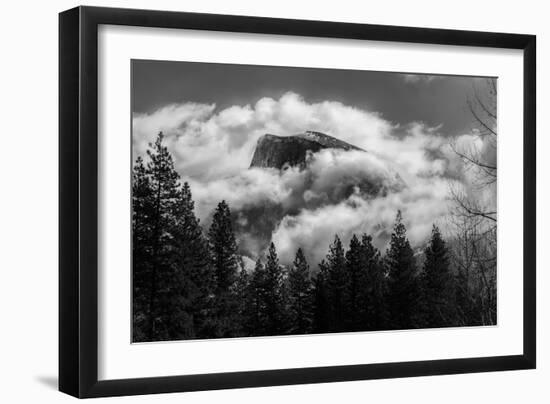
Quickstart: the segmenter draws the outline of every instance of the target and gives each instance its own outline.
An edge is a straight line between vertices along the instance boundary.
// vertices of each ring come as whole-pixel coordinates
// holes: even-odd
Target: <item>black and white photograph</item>
[[[361,2],[203,0],[199,2],[95,0],[86,6],[74,1],[4,2],[2,83],[4,151],[2,158],[2,277],[1,403],[70,404],[76,399],[109,399],[108,403],[263,404],[300,403],[385,404],[548,403],[550,372],[550,315],[550,257],[545,246],[550,245],[550,189],[545,173],[550,171],[550,120],[545,119],[550,102],[550,26],[544,2],[463,1],[448,5],[436,0]]]
[[[497,275],[496,270],[497,78],[383,72],[162,61],[132,60],[132,278],[133,342],[377,331],[453,327],[492,326],[497,324]]]

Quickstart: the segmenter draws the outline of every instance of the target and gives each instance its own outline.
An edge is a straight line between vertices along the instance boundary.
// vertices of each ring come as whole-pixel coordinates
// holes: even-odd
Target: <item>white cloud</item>
[[[393,226],[397,210],[401,210],[408,230],[408,236],[413,246],[420,246],[426,241],[431,231],[432,224],[436,223],[443,224],[448,212],[448,180],[439,177],[427,178],[419,178],[412,184],[398,191],[368,199],[362,197],[356,193],[337,203],[324,205],[316,209],[304,209],[298,215],[285,217],[273,233],[273,240],[277,246],[282,260],[290,262],[297,247],[302,247],[308,254],[308,258],[317,263],[326,255],[328,245],[332,242],[336,233],[346,245],[354,234],[366,233],[373,236],[378,247],[384,250]]]
[[[266,133],[290,135],[307,130],[318,130],[372,151],[381,146],[382,138],[390,133],[392,124],[381,118],[378,114],[349,107],[337,102],[307,103],[296,93],[287,93],[277,100],[266,98],[261,99],[253,106],[234,106],[215,113],[215,105],[204,105],[189,103],[168,106],[149,114],[140,114],[133,117],[134,154],[143,154],[148,142],[152,141],[159,131],[163,131],[168,147],[175,156],[178,171],[184,176],[207,179],[213,179],[236,174],[248,167],[258,138]]]
[[[273,239],[284,261],[290,261],[297,247],[302,245],[311,259],[320,260],[337,232],[346,243],[353,232],[374,234],[383,243],[392,225],[397,210],[401,209],[409,229],[409,236],[414,244],[422,243],[429,233],[433,222],[442,221],[447,212],[447,201],[450,178],[460,187],[468,187],[469,181],[461,163],[448,145],[448,140],[439,134],[440,127],[431,128],[416,121],[402,128],[386,120],[378,113],[359,109],[332,101],[309,103],[297,94],[289,92],[278,99],[262,98],[253,105],[234,106],[218,111],[214,105],[187,103],[167,106],[149,114],[141,114],[133,116],[133,147],[135,155],[143,155],[149,142],[153,141],[159,131],[164,132],[166,145],[174,156],[176,168],[184,180],[190,182],[198,215],[207,226],[210,214],[220,200],[225,199],[235,213],[240,211],[239,224],[248,230],[239,235],[239,240],[247,250],[257,254],[264,248],[246,214],[247,210],[258,208],[272,209],[266,214],[278,214],[276,223],[270,223]],[[292,168],[282,172],[274,169],[248,169],[257,141],[265,132],[285,136],[295,134],[307,130],[320,131],[362,148],[368,152],[326,150],[310,155],[307,170]],[[457,141],[468,147],[484,148],[483,140],[474,133],[461,136]]]

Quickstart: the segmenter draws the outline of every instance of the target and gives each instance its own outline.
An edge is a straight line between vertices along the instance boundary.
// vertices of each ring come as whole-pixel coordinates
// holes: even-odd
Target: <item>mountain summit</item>
[[[266,134],[259,138],[250,166],[251,167],[276,168],[281,169],[286,166],[299,166],[304,167],[306,162],[307,151],[316,152],[322,149],[334,148],[335,149],[365,151],[357,147],[333,137],[319,132],[309,131],[291,136],[279,136],[270,134]]]

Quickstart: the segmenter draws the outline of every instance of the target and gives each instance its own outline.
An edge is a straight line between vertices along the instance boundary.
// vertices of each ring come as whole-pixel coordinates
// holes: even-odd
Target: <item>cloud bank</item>
[[[248,262],[252,262],[265,248],[266,240],[274,240],[283,263],[291,262],[297,247],[303,247],[313,265],[323,258],[336,233],[347,243],[353,233],[372,233],[381,249],[385,246],[398,208],[402,210],[412,244],[418,246],[425,242],[433,223],[444,224],[448,209],[449,186],[467,190],[472,187],[468,173],[449,145],[449,139],[442,135],[440,127],[429,127],[417,121],[403,127],[390,122],[377,113],[330,101],[310,103],[291,91],[278,99],[262,98],[252,105],[234,106],[218,111],[215,105],[187,103],[169,105],[149,114],[134,114],[133,119],[133,154],[144,156],[148,145],[162,130],[168,148],[174,157],[176,168],[183,180],[190,183],[198,215],[204,225],[208,225],[211,213],[219,201],[226,199],[235,215],[238,238]],[[360,147],[368,152],[334,150],[328,149],[309,155],[306,169],[291,168],[284,171],[249,167],[257,141],[263,134],[292,135],[306,130],[319,131]],[[483,138],[474,132],[460,136],[458,140],[462,146],[482,151],[486,148]]]

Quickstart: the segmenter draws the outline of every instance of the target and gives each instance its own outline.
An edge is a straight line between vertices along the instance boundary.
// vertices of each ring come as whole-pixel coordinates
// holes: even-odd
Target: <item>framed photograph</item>
[[[59,14],[60,148],[59,390],[79,398],[433,375],[536,368],[535,219],[535,36],[525,35],[157,11],[79,7]]]

